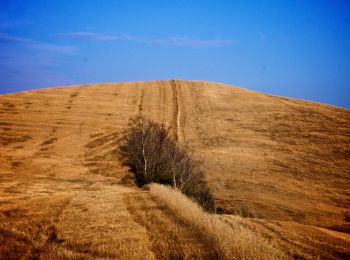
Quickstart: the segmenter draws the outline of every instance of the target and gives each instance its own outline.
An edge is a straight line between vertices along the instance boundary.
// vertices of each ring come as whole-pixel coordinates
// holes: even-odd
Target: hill
[[[292,257],[308,258],[317,256],[333,258],[344,258],[350,255],[350,159],[350,110],[318,103],[268,95],[226,85],[208,82],[171,80],[167,81],[112,83],[53,88],[9,94],[0,96],[0,243],[0,256],[30,256],[124,258],[136,257],[147,258],[191,257],[212,258],[214,253],[207,250],[206,242],[202,235],[183,224],[181,217],[174,217],[169,208],[151,196],[150,191],[138,189],[131,184],[129,171],[120,165],[116,150],[118,140],[130,117],[140,114],[171,126],[175,138],[194,151],[195,155],[203,160],[206,180],[213,192],[217,206],[222,207],[225,214],[219,217],[221,221],[234,229],[239,227],[255,234]]]

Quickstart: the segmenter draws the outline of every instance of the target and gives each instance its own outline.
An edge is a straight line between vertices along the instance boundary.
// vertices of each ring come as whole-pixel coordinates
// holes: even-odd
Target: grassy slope
[[[329,230],[349,232],[349,222],[344,218],[349,214],[350,127],[350,111],[317,103],[271,96],[215,83],[186,81],[158,81],[150,82],[119,83],[88,85],[32,91],[0,96],[0,209],[2,213],[1,231],[6,241],[22,239],[25,245],[31,244],[34,255],[48,241],[53,228],[63,242],[53,244],[62,251],[62,244],[69,254],[82,254],[86,256],[112,257],[123,252],[127,258],[135,253],[136,249],[143,250],[148,257],[161,257],[157,243],[162,239],[150,237],[152,227],[150,218],[145,220],[140,217],[145,210],[130,206],[134,200],[131,194],[139,193],[134,188],[114,184],[126,176],[126,170],[119,165],[115,151],[116,140],[127,123],[129,117],[140,113],[172,126],[176,138],[193,149],[196,155],[203,158],[207,180],[213,190],[218,205],[223,207],[228,214],[238,214],[264,220],[246,219],[246,227],[271,239],[282,241],[285,236],[296,243],[279,243],[283,250],[305,257],[315,255],[330,254],[338,258],[349,253],[349,235]],[[177,251],[198,255],[204,254],[202,241],[189,231],[177,229],[179,245],[187,244],[179,239],[184,236],[194,243],[189,249],[178,246]],[[37,214],[41,224],[33,228],[38,233],[37,237],[22,238],[29,232],[19,226],[16,234],[10,233],[12,227],[28,222],[28,216],[34,213],[35,206],[39,210]],[[107,240],[120,230],[130,229],[128,236],[135,250],[115,249],[126,245],[117,240],[113,250],[106,248]],[[169,214],[156,212],[169,223],[174,223]],[[116,227],[104,231],[103,226],[114,221]],[[53,203],[58,207],[57,213],[46,210]],[[298,239],[292,236],[305,237],[309,232],[313,228],[309,239]],[[85,217],[89,224],[79,225],[79,221]],[[104,202],[110,210],[95,206]],[[155,211],[157,206],[150,200],[146,200]],[[238,224],[228,215],[225,221]],[[121,214],[110,215],[114,210]],[[139,196],[148,196],[144,191]],[[69,227],[78,227],[69,232]],[[28,253],[26,245],[22,251]],[[325,242],[329,247],[323,249]],[[274,226],[267,229],[266,225]]]

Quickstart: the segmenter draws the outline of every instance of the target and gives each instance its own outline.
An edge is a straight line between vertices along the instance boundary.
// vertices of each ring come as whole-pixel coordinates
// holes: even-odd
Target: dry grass
[[[148,191],[144,191],[142,192],[138,192],[130,193],[125,196],[125,201],[128,209],[134,221],[146,229],[151,243],[151,249],[154,253],[157,259],[217,259],[217,253],[210,245],[203,235],[195,228],[194,228],[181,217],[158,201],[152,199]]]
[[[16,186],[12,188],[14,195],[4,198],[0,198],[0,259],[18,259],[22,258],[49,259],[194,259],[216,259],[216,251],[211,249],[203,235],[170,210],[152,199],[148,191],[138,189],[134,187],[125,187],[106,179],[87,186],[84,182],[71,183],[66,181],[55,181],[45,180],[32,186],[26,187],[30,190],[44,191],[50,187],[54,195],[45,194],[28,196],[21,193],[20,186]],[[55,185],[64,188],[66,192],[56,191],[51,187]]]
[[[270,244],[257,234],[239,225],[237,225],[232,228],[220,220],[218,216],[206,213],[194,202],[189,199],[180,192],[169,187],[157,184],[150,184],[150,194],[171,209],[175,215],[183,219],[204,236],[207,240],[211,250],[216,251],[220,259],[287,259],[288,257],[281,251]]]
[[[248,218],[243,218],[236,216],[228,215],[224,215],[220,218],[233,228],[239,226],[243,226],[247,229],[251,230],[253,233],[257,233],[266,238],[267,238],[279,247],[282,251],[296,259],[313,259],[317,256],[322,259],[350,259],[350,254],[349,250],[350,246],[350,235],[343,233],[321,228],[300,224],[290,221],[268,221],[260,219]]]
[[[274,241],[288,254],[303,258],[316,258],[320,256],[346,259],[350,251],[346,236],[349,232],[350,136],[350,111],[328,105],[272,96],[220,84],[196,81],[156,81],[86,85],[30,91],[0,96],[0,230],[1,248],[0,259],[12,252],[14,258],[24,257],[101,258],[134,258],[138,256],[168,258],[173,255],[157,251],[156,247],[180,252],[177,256],[210,258],[203,248],[209,247],[198,232],[183,224],[182,218],[176,217],[167,209],[151,199],[146,191],[138,193],[126,176],[126,169],[121,166],[115,153],[116,143],[129,118],[140,113],[171,126],[180,141],[190,147],[204,162],[205,177],[215,197],[216,204],[224,208],[226,214],[239,214],[249,218],[238,222],[225,219],[227,225],[249,227],[253,233],[260,234]],[[50,230],[53,224],[59,243],[45,243],[57,240]],[[56,205],[64,207],[62,211],[50,210]],[[312,232],[312,242],[308,243],[308,231]],[[114,184],[120,182],[127,183],[129,187]],[[171,245],[173,236],[177,242]],[[263,222],[249,222],[258,219]],[[63,203],[69,197],[69,203]],[[163,228],[166,222],[169,228]]]
[[[55,195],[30,197],[18,196],[0,200],[0,259],[18,259],[22,258],[29,259],[107,259],[155,259],[154,252],[153,254],[146,229],[135,222],[129,212],[124,200],[125,193],[135,192],[124,187],[110,183],[95,184],[78,192],[71,191],[72,186],[66,183],[67,192],[56,192]]]

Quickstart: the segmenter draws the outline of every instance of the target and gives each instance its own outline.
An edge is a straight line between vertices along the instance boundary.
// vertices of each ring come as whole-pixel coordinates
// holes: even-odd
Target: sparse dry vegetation
[[[207,243],[211,246],[210,250],[217,252],[218,258],[221,259],[287,259],[287,256],[282,252],[274,247],[257,234],[248,229],[238,225],[232,228],[221,220],[218,215],[215,215],[206,213],[199,207],[179,192],[162,185],[156,184],[150,184],[150,194],[158,200],[165,204],[176,215],[188,223],[205,237]]]
[[[195,199],[204,209],[211,212],[215,211],[214,201],[209,189],[203,180],[204,176],[198,162],[194,160],[190,152],[170,137],[170,130],[163,124],[147,119],[142,116],[138,116],[130,120],[129,127],[124,132],[120,140],[119,150],[122,162],[131,169],[135,176],[136,182],[140,186],[154,182],[169,185],[190,197]]]
[[[214,259],[218,256],[237,256],[270,259],[279,255],[281,250],[288,257],[299,259],[350,259],[349,212],[349,180],[350,114],[348,110],[322,104],[267,95],[216,83],[176,80],[172,81],[140,82],[87,85],[31,91],[0,96],[0,259],[157,259]],[[153,186],[150,190],[137,188],[130,180],[131,175],[118,159],[116,148],[129,119],[139,114],[171,127],[171,137],[182,145],[190,147],[194,158],[202,158],[205,179],[223,215],[206,214],[195,203],[174,190],[162,186],[158,194]]]
[[[59,183],[67,192],[56,191],[55,195],[45,196],[34,195],[33,197],[13,196],[6,199],[0,199],[0,259],[107,259],[155,259],[154,254],[150,249],[151,245],[144,227],[133,221],[132,216],[125,204],[124,197],[135,190],[126,189],[120,186],[97,182],[89,188],[81,188],[80,193],[73,190],[83,184],[78,182],[73,186],[68,182]],[[44,182],[40,184],[46,186]]]

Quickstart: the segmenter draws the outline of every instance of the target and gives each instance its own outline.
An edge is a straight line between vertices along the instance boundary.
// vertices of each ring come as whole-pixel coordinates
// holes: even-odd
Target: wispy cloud
[[[114,41],[123,40],[140,41],[143,39],[142,38],[125,34],[108,34],[104,33],[88,32],[72,32],[70,33],[63,33],[55,34],[58,36],[77,39],[93,41]]]
[[[29,38],[21,37],[5,33],[0,33],[0,43],[2,42],[4,43],[9,42],[15,44],[19,44],[25,47],[36,49],[39,49],[43,51],[55,52],[63,54],[72,54],[76,52],[76,48],[75,48],[71,46],[64,46],[48,43],[42,42]]]
[[[63,33],[57,34],[58,36],[72,38],[89,41],[100,41],[104,42],[111,41],[129,41],[147,44],[160,45],[175,46],[197,48],[201,48],[222,47],[230,45],[237,43],[237,40],[217,39],[202,39],[192,38],[184,36],[177,36],[166,38],[147,38],[139,36],[125,34],[109,33],[85,32],[72,32],[68,33]]]

